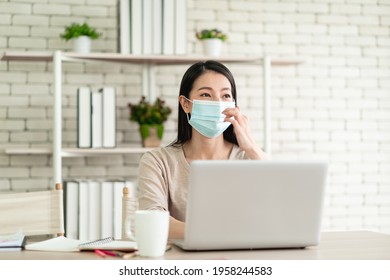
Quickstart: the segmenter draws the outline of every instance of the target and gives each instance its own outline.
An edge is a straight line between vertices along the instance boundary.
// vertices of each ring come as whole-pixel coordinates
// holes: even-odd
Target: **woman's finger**
[[[227,109],[223,112],[226,116],[226,118],[230,118],[234,117],[234,119],[236,119],[240,125],[245,126],[248,124],[248,120],[247,116],[243,114],[238,110],[235,109],[237,108],[231,108]]]

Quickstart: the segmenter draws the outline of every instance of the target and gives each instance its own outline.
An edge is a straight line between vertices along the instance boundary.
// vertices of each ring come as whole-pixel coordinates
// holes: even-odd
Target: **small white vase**
[[[73,40],[73,51],[79,53],[89,53],[91,49],[91,38],[87,36],[80,36]]]
[[[204,39],[202,40],[204,51],[206,56],[213,56],[215,57],[220,56],[221,52],[222,44],[222,40],[216,38],[213,38],[209,39]]]

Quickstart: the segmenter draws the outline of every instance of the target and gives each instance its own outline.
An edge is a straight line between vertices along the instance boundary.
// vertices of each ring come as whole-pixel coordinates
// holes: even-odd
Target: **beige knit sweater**
[[[180,221],[185,221],[185,216],[187,197],[189,168],[190,166],[185,157],[182,147],[177,147],[170,146],[158,148],[146,153],[142,157],[140,161],[138,176],[138,187],[139,209],[148,210],[156,209],[169,211],[171,216]],[[230,154],[229,160],[245,159],[245,152],[235,145]]]

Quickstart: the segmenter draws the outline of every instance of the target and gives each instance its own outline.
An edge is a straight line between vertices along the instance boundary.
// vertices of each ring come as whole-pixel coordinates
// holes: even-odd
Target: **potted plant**
[[[91,40],[94,40],[100,38],[102,34],[97,32],[96,29],[91,27],[86,23],[81,24],[77,23],[73,23],[70,25],[65,27],[64,33],[60,34],[61,38],[67,41],[74,40],[74,47],[73,49],[75,52],[86,53],[90,52],[91,46]]]
[[[204,29],[198,32],[196,32],[196,38],[202,41],[205,54],[209,56],[220,56],[221,51],[222,43],[226,41],[228,37],[220,30],[215,28],[213,29]]]
[[[140,127],[139,128],[144,147],[153,147],[160,146],[161,140],[163,136],[164,130],[164,123],[172,111],[170,107],[165,104],[165,100],[164,102],[161,98],[157,98],[154,103],[147,102],[145,97],[142,97],[139,103],[135,104],[129,103],[128,106],[130,110],[130,120],[138,123]]]

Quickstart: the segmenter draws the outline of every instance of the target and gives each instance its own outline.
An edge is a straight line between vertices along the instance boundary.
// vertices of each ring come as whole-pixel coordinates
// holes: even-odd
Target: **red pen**
[[[111,251],[101,250],[100,251],[104,254],[110,256],[118,257],[117,256],[119,255]]]
[[[100,250],[96,249],[95,248],[94,252],[101,257],[106,257],[106,254]]]

